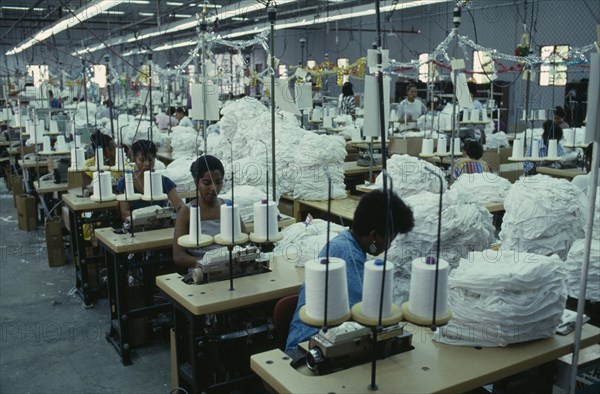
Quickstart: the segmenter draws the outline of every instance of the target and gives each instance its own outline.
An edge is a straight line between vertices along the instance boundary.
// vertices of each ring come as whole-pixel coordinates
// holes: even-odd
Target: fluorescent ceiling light
[[[80,23],[122,3],[124,0],[98,0],[89,2],[87,6],[79,8],[74,12],[75,16],[69,15],[65,16],[59,21],[48,28],[42,30],[36,34],[30,39],[18,46],[5,53],[5,55],[13,55],[19,53],[32,46],[60,32],[77,25]]]
[[[154,16],[154,13],[144,12],[139,12],[139,15],[142,16]]]
[[[181,6],[185,3],[179,2],[168,2],[167,0],[166,4],[170,6]]]
[[[126,0],[123,2],[131,4],[139,4],[146,5],[150,3],[150,1],[148,0]]]
[[[102,14],[115,15],[123,15],[126,13],[123,11],[103,11]]]
[[[179,42],[177,43],[167,44],[154,48],[153,47],[153,51],[161,51],[176,48],[188,46],[191,46],[197,44],[197,41],[187,40],[185,41]]]
[[[188,18],[192,16],[193,15],[187,14],[174,14],[174,17],[177,18]]]
[[[240,17],[232,17],[231,20],[234,21],[248,21],[249,19],[250,18]]]
[[[29,7],[17,6],[1,6],[0,8],[8,10],[22,10],[24,11],[29,10]],[[37,11],[39,12],[44,11],[47,9],[43,8],[33,8],[33,11]]]

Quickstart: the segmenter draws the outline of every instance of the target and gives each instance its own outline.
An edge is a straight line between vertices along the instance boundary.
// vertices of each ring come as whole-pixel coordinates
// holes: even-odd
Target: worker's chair
[[[282,350],[284,350],[289,330],[289,326],[292,320],[298,301],[298,295],[290,295],[292,296],[287,296],[279,300],[274,307],[273,318],[274,328],[276,333],[279,346]]]

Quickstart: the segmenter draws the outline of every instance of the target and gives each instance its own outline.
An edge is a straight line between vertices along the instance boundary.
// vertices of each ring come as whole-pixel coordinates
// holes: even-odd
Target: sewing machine
[[[369,150],[361,150],[359,153],[359,157],[357,161],[357,165],[360,166],[367,167],[371,165],[370,156]],[[382,156],[379,149],[379,151],[375,151],[372,153],[373,161],[372,165],[374,166],[383,164],[382,163]]]
[[[161,207],[157,205],[140,208],[132,211],[132,218],[125,219],[123,223],[123,232],[129,232],[131,228],[131,219],[133,219],[133,226],[134,231],[148,230],[172,227],[176,218],[176,215],[171,207]]]
[[[320,330],[318,334],[310,338],[308,351],[306,355],[306,365],[313,372],[321,375],[368,362],[372,358],[373,346],[373,335],[372,330],[353,321],[348,321],[337,327],[328,328],[327,332]],[[412,333],[404,332],[403,328],[406,323],[397,324],[379,329],[377,336],[377,358],[381,359],[414,349],[411,344],[412,340]]]
[[[212,282],[229,279],[229,251],[227,247],[221,247],[207,252],[202,259],[197,262],[197,267],[193,269],[192,274],[193,282],[197,284]],[[245,247],[235,246],[232,251],[233,265],[233,277],[240,277],[269,272],[269,259],[262,256],[259,248],[255,246],[247,246]]]

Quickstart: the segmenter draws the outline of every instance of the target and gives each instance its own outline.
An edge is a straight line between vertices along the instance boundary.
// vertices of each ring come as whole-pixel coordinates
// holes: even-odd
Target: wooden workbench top
[[[180,274],[170,274],[157,277],[156,282],[158,287],[170,297],[195,315],[201,315],[226,311],[284,297],[288,295],[297,294],[304,279],[304,269],[295,267],[293,263],[287,262],[282,257],[276,257],[274,262],[270,264],[271,272],[234,279],[234,291],[229,291],[229,280],[197,285],[189,285],[183,282]]]
[[[34,181],[33,184],[36,191],[41,194],[44,193],[63,192],[68,190],[68,183],[58,183],[58,184],[53,181]]]
[[[91,211],[101,209],[112,209],[117,207],[117,200],[106,202],[96,202],[92,201],[89,197],[81,197],[81,188],[78,188],[69,190],[69,193],[62,194],[62,198],[66,205],[74,211]]]
[[[556,168],[546,167],[537,167],[536,171],[540,174],[543,174],[558,178],[568,179],[568,180],[572,179],[576,176],[580,175],[584,175],[587,173],[579,168],[560,169]]]
[[[173,243],[174,228],[170,228],[139,232],[135,232],[133,237],[129,234],[116,234],[112,228],[107,228],[95,229],[95,235],[98,240],[114,253],[130,253],[163,248],[171,246]]]
[[[413,333],[412,344],[416,349],[377,362],[377,383],[379,387],[378,393],[430,393],[445,392],[450,393],[465,392],[555,359],[572,351],[573,334],[511,345],[503,348],[487,348],[477,349],[473,347],[455,346],[433,342],[431,338],[431,331],[427,328],[410,325],[406,328]],[[345,393],[368,392],[367,386],[370,382],[371,364],[367,363],[331,374],[322,376],[309,375],[307,370],[305,374],[290,367],[290,358],[278,349],[251,356],[251,368],[277,393]],[[583,327],[582,338],[582,348],[600,341],[600,329],[588,324]]]

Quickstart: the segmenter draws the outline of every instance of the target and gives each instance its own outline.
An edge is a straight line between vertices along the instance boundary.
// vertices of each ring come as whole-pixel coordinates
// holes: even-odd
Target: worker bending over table
[[[364,273],[364,265],[367,259],[367,253],[376,256],[382,253],[389,248],[394,238],[399,234],[404,234],[410,232],[415,224],[412,211],[395,193],[389,191],[389,197],[391,208],[391,226],[392,230],[387,245],[385,241],[386,219],[388,215],[388,196],[381,190],[376,190],[362,197],[355,211],[352,225],[350,230],[345,230],[329,242],[329,258],[342,258],[346,263],[349,301],[351,307],[362,300],[362,284]],[[297,307],[290,325],[286,346],[286,350],[295,349],[298,344],[307,340],[318,333],[318,328],[310,327],[302,322],[299,317],[299,310],[306,303],[304,283],[300,289]],[[326,257],[326,245],[320,252],[319,257]]]

